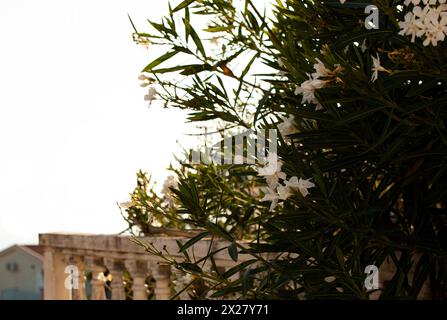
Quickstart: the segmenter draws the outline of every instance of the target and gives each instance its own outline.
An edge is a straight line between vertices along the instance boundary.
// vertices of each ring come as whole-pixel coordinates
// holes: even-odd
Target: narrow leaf
[[[234,242],[228,246],[228,252],[230,256],[233,261],[237,262],[238,256],[238,250],[236,245]]]
[[[173,12],[176,12],[189,6],[189,5],[195,1],[196,0],[185,0],[182,2],[173,9]]]
[[[224,278],[228,278],[240,271],[244,269],[248,266],[252,264],[258,260],[256,259],[252,259],[247,261],[246,261],[239,264],[225,272],[223,275]]]
[[[205,50],[201,41],[198,35],[191,25],[188,20],[184,19],[183,20],[187,33],[190,34],[198,50],[202,55],[205,59],[206,57],[206,55]]]
[[[165,61],[176,55],[179,52],[177,51],[171,51],[166,53],[154,60],[143,69],[144,72],[148,72],[152,71],[152,69],[160,64]]]
[[[183,244],[179,250],[179,252],[183,252],[190,247],[203,238],[207,236],[211,235],[210,232],[206,232],[208,231],[201,233],[195,236],[189,240],[184,244]]]

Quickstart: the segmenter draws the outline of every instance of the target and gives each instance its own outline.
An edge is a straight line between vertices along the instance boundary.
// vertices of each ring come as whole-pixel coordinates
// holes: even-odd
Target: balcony
[[[154,285],[153,292],[155,300],[169,300],[172,295],[172,281],[182,276],[179,271],[166,264],[163,259],[145,252],[143,247],[132,242],[130,236],[110,235],[54,234],[39,234],[39,242],[44,248],[44,300],[83,300],[87,299],[96,300],[124,300],[126,296],[123,276],[126,271],[133,279],[131,287],[132,295],[126,297],[135,300],[147,300],[149,292],[146,279],[151,278]],[[184,257],[182,253],[178,253],[177,241],[185,242],[189,239],[185,237],[174,237],[159,236],[138,238],[142,243],[152,243],[157,249],[169,252],[171,257]],[[187,250],[198,259],[205,257],[210,247],[210,239],[205,238]],[[215,255],[215,261],[218,268],[223,271],[237,264],[229,256],[226,250],[222,250]],[[214,240],[211,247],[212,251],[228,246],[227,242]],[[78,282],[75,286],[68,283],[70,274],[74,269]],[[238,263],[251,258],[243,254],[238,257]],[[88,281],[86,274],[92,275]],[[204,267],[210,268],[211,264]],[[105,272],[109,277],[104,277]]]
[[[136,300],[147,300],[151,293],[152,299],[163,300],[170,299],[175,292],[172,288],[174,279],[180,279],[184,274],[169,265],[161,258],[147,253],[143,247],[133,242],[129,236],[113,235],[52,234],[39,234],[39,242],[44,248],[44,300],[104,300],[108,299],[117,300],[131,299]],[[170,257],[184,258],[183,254],[179,253],[177,241],[184,243],[189,239],[185,237],[179,237],[156,236],[137,238],[144,243],[151,243],[160,251],[169,252]],[[214,251],[228,246],[228,242],[222,240],[218,241],[204,238],[188,249],[190,256],[194,256],[197,260],[207,255],[210,249]],[[240,254],[237,263],[232,260],[226,250],[221,250],[214,255],[216,265],[219,271],[224,271],[243,261],[250,259],[249,255]],[[392,262],[387,261],[379,267],[379,288],[383,287],[384,282],[390,279],[395,275],[396,268]],[[428,284],[425,283],[417,299],[430,299]],[[66,285],[70,274],[75,269],[78,282],[75,286]],[[125,272],[132,278],[130,296],[125,289]],[[370,299],[378,299],[380,295],[380,290],[370,293]],[[211,270],[211,264],[207,262],[203,268]],[[152,291],[148,287],[148,278],[153,285]],[[179,296],[184,300],[189,297]],[[273,257],[263,256],[268,259]]]

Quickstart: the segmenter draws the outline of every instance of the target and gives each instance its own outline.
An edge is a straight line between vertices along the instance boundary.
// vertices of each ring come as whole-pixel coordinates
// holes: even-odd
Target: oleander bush
[[[277,167],[269,163],[243,164],[194,164],[182,161],[165,184],[161,195],[154,191],[147,174],[139,172],[137,187],[122,212],[131,228],[144,235],[156,230],[179,230],[191,235],[191,240],[178,244],[181,253],[205,237],[228,240],[227,254],[236,261],[236,266],[224,272],[202,268],[207,260],[213,265],[213,252],[198,262],[186,254],[181,261],[144,243],[149,253],[158,255],[190,276],[190,282],[175,290],[174,299],[189,290],[193,297],[199,280],[202,292],[195,297],[227,298],[236,296],[245,299],[369,299],[374,291],[365,287],[365,266],[372,265],[379,267],[386,262],[395,266],[394,275],[381,284],[380,299],[416,299],[426,284],[433,299],[445,299],[447,290],[447,219],[446,210],[447,188],[447,46],[444,39],[447,34],[447,6],[443,1],[397,0],[278,0],[273,4],[263,4],[259,1],[187,0],[171,6],[161,21],[149,21],[148,32],[143,32],[133,24],[135,41],[146,46],[163,48],[164,54],[152,58],[139,77],[148,89],[146,100],[163,100],[167,108],[180,108],[189,111],[189,121],[217,127],[220,131],[278,129]],[[240,253],[250,254],[251,259],[244,262],[238,260]],[[376,11],[379,20],[367,20]],[[364,10],[372,4],[377,10]],[[264,259],[267,253],[275,258]]]

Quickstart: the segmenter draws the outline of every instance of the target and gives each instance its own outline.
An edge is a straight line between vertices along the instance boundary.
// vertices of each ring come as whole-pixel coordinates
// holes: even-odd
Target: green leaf
[[[233,261],[237,262],[238,256],[238,249],[236,243],[232,242],[228,247],[228,252],[230,256]]]
[[[258,53],[256,53],[249,62],[246,66],[241,74],[241,77],[239,78],[244,78],[246,76],[255,60],[257,59],[255,58],[258,58],[260,54]]]
[[[183,19],[183,23],[184,22],[187,34],[190,34],[197,48],[204,58],[206,58],[206,55],[204,47],[198,35],[191,25],[189,21],[185,19]]]
[[[251,11],[247,10],[245,14],[249,21],[249,23],[252,29],[257,33],[259,32],[259,25],[257,20],[253,13]],[[246,18],[245,20],[247,20]]]
[[[161,73],[161,74],[173,72],[183,70],[185,69],[185,66],[174,66],[176,67],[161,68],[149,71],[154,74],[157,73]]]
[[[369,116],[373,113],[375,113],[381,111],[386,108],[388,107],[384,105],[381,106],[373,108],[365,108],[365,110],[356,113],[352,113],[336,123],[336,125],[337,125],[341,126],[346,125],[352,122],[358,121]]]
[[[231,27],[225,26],[211,26],[205,29],[204,30],[204,31],[212,33],[221,32],[227,31],[231,29]]]
[[[211,235],[210,232],[206,231],[207,232],[203,232],[195,236],[189,240],[184,244],[183,244],[179,250],[179,252],[183,252],[190,247],[203,238],[207,236]]]
[[[189,54],[192,54],[192,52],[187,48],[181,46],[175,45],[174,44],[173,49],[176,51],[178,51]]]
[[[263,96],[260,100],[259,102],[254,116],[253,125],[255,125],[261,112],[267,101],[270,96],[270,91],[264,91],[264,95]]]
[[[226,271],[223,275],[224,278],[228,278],[240,271],[244,269],[255,262],[259,260],[255,259],[252,259],[241,263],[233,267]]]
[[[183,245],[181,241],[177,239],[176,238],[176,242],[179,249],[179,252],[181,252],[180,249],[181,249]],[[183,253],[185,257],[186,261],[190,261],[190,258],[187,251],[183,251]]]
[[[212,294],[211,297],[216,298],[221,297],[234,292],[240,292],[241,288],[241,286],[230,286],[219,290]]]
[[[345,270],[345,263],[343,254],[340,248],[338,247],[336,247],[336,257],[339,264],[342,269]]]
[[[168,28],[163,24],[156,23],[151,21],[148,22],[156,29],[156,30],[162,34],[164,34],[168,35],[169,34],[175,37],[177,37],[177,33],[173,30],[169,28]]]
[[[176,55],[179,51],[171,51],[166,53],[154,60],[146,66],[143,70],[145,72],[151,72],[153,68],[157,66],[163,62],[167,60]]]
[[[213,68],[211,65],[207,64],[192,64],[194,65],[190,65],[184,66],[182,67],[183,71],[180,73],[183,75],[190,75],[199,73],[205,71],[209,71],[213,69]]]
[[[225,229],[218,225],[210,222],[206,222],[206,226],[207,230],[208,230],[214,234],[223,238],[229,241],[233,242],[233,238]]]
[[[189,5],[195,1],[196,0],[185,0],[182,2],[173,9],[173,12],[176,12],[189,6]]]
[[[135,32],[135,33],[139,33],[138,32],[129,14],[128,13],[128,18]]]
[[[229,113],[223,112],[216,112],[217,115],[218,113],[219,118],[225,121],[233,123],[238,122],[239,119],[235,116]]]
[[[378,38],[382,39],[386,37],[387,36],[394,34],[394,30],[375,30],[371,31],[365,30],[361,30],[363,31],[355,32],[351,33],[346,36],[342,37],[340,37],[340,40],[335,41],[334,45],[336,49],[344,49],[346,46],[351,44],[356,41],[359,42],[366,38]]]
[[[252,269],[248,268],[247,269],[244,273],[242,279],[242,292],[245,297],[247,293],[249,288],[250,278],[251,270]]]
[[[189,23],[188,24],[189,26],[190,22],[190,17],[189,10],[186,6],[185,11],[185,16],[184,20]],[[188,43],[190,35],[189,29],[188,28],[186,23],[185,25],[185,37],[186,43]]]
[[[188,271],[195,273],[202,273],[202,269],[198,266],[195,264],[187,262],[183,262],[179,264],[180,267]]]

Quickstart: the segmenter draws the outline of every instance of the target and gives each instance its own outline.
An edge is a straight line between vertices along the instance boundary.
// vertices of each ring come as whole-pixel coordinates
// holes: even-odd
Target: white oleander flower
[[[119,207],[123,209],[128,209],[133,206],[133,202],[131,201],[126,201],[119,203]]]
[[[426,6],[423,8],[419,6],[415,6],[412,11],[415,16],[415,17],[419,18],[419,21],[422,22],[427,22],[431,20],[432,19],[436,19],[438,18],[437,13],[435,10],[431,10],[433,9],[429,6]]]
[[[165,180],[162,188],[161,193],[165,195],[172,192],[170,189],[171,188],[176,188],[178,184],[176,177],[171,175],[172,176],[168,176]]]
[[[314,68],[315,72],[313,73],[312,74],[312,78],[315,79],[319,78],[320,77],[327,77],[331,75],[332,73],[332,71],[325,67],[324,63],[320,60],[318,58],[316,59],[317,63],[315,65],[314,63]]]
[[[179,282],[183,284],[183,285],[187,285],[193,280],[191,274],[187,273],[185,275],[180,277]]]
[[[366,52],[367,49],[366,40],[365,38],[362,43],[360,49],[361,47],[361,50],[363,53]]]
[[[282,173],[281,170],[283,163],[277,160],[277,155],[274,153],[269,153],[268,158],[268,164],[263,167],[258,167],[257,170],[259,176],[263,176],[266,180],[267,184],[270,188],[275,189],[279,183],[279,179],[286,179],[286,175],[283,171]]]
[[[323,109],[322,105],[320,104],[315,95],[315,91],[322,88],[329,82],[335,80],[336,84],[343,81],[338,77],[337,78],[337,73],[341,72],[344,69],[339,65],[334,65],[335,69],[331,70],[326,67],[322,61],[317,58],[315,63],[313,67],[315,71],[311,74],[307,74],[308,79],[295,87],[295,95],[299,94],[303,96],[302,103],[312,103],[316,105],[316,110],[320,110]],[[325,80],[319,78],[326,78],[329,77],[332,79]]]
[[[277,189],[278,195],[280,200],[285,200],[291,196],[293,195],[291,188],[285,185],[279,185]]]
[[[409,12],[405,15],[404,19],[406,20],[399,22],[399,26],[402,30],[398,33],[401,35],[410,35],[411,37],[411,42],[414,42],[416,36],[420,29],[416,22],[416,20],[414,14],[410,12]]]
[[[177,275],[176,280],[173,281],[174,285],[175,285],[174,288],[175,292],[177,293],[183,290],[186,286],[190,284],[192,280],[193,280],[191,275],[187,273],[188,274],[182,275]],[[178,297],[180,300],[184,300],[189,298],[189,296],[187,292],[189,290],[186,290],[182,292]]]
[[[268,186],[267,191],[264,196],[261,200],[262,202],[269,201],[271,202],[271,205],[269,209],[270,212],[274,211],[278,203],[279,197],[278,193],[273,189],[269,187]]]
[[[432,45],[433,46],[437,46],[438,42],[444,41],[447,34],[447,9],[446,0],[422,0],[424,7],[418,5],[422,3],[421,1],[411,0],[406,0],[405,5],[413,5],[412,11],[407,13],[404,18],[404,21],[399,22],[400,31],[399,34],[411,36],[411,41],[414,42],[416,37],[421,38],[424,46]]]
[[[411,2],[413,5],[417,5],[419,4],[421,0],[405,0],[404,3],[407,7]]]
[[[312,103],[316,105],[318,110],[322,108],[321,104],[320,104],[315,95],[315,91],[322,88],[326,83],[327,81],[322,80],[318,79],[314,79],[310,76],[309,79],[305,81],[300,85],[295,87],[295,95],[299,94],[303,96],[302,101],[302,103]]]
[[[304,179],[300,178],[299,180],[296,176],[293,176],[289,181],[285,181],[285,186],[291,189],[293,189],[297,190],[301,193],[303,197],[306,197],[309,193],[308,189],[316,187],[315,186],[315,184],[309,181],[311,179]]]
[[[371,81],[374,82],[378,79],[378,73],[381,72],[387,72],[388,70],[381,66],[380,62],[380,58],[378,54],[377,53],[377,58],[372,56],[371,57],[373,60],[373,66],[371,70],[373,71],[373,73],[371,77]]]
[[[148,37],[141,34],[135,33],[133,33],[132,36],[133,40],[136,44],[140,45],[146,49],[148,49],[151,44],[151,42],[149,38]]]
[[[289,118],[281,117],[282,118],[282,122],[277,125],[277,127],[281,135],[284,137],[295,133],[298,132],[298,131],[295,124],[294,117],[292,114]]]
[[[445,17],[438,21],[430,23],[427,27],[427,30],[425,34],[426,39],[424,40],[423,45],[426,46],[430,44],[430,42],[433,46],[437,46],[438,41],[444,41],[445,37],[445,34],[447,34],[447,18]]]
[[[172,209],[175,205],[175,199],[173,195],[173,193],[170,188],[176,188],[178,184],[178,183],[177,179],[173,176],[168,176],[165,180],[163,184],[163,186],[161,192],[164,196],[164,200],[168,205]]]
[[[423,3],[427,5],[427,4],[432,5],[439,3],[437,2],[441,3],[445,3],[445,0],[423,0]]]
[[[146,87],[151,84],[151,79],[143,74],[140,74],[138,78],[138,80],[140,80],[141,81],[140,86],[142,87]]]
[[[151,102],[156,99],[157,91],[155,87],[151,86],[148,90],[148,94],[144,96],[144,100],[147,101]]]

